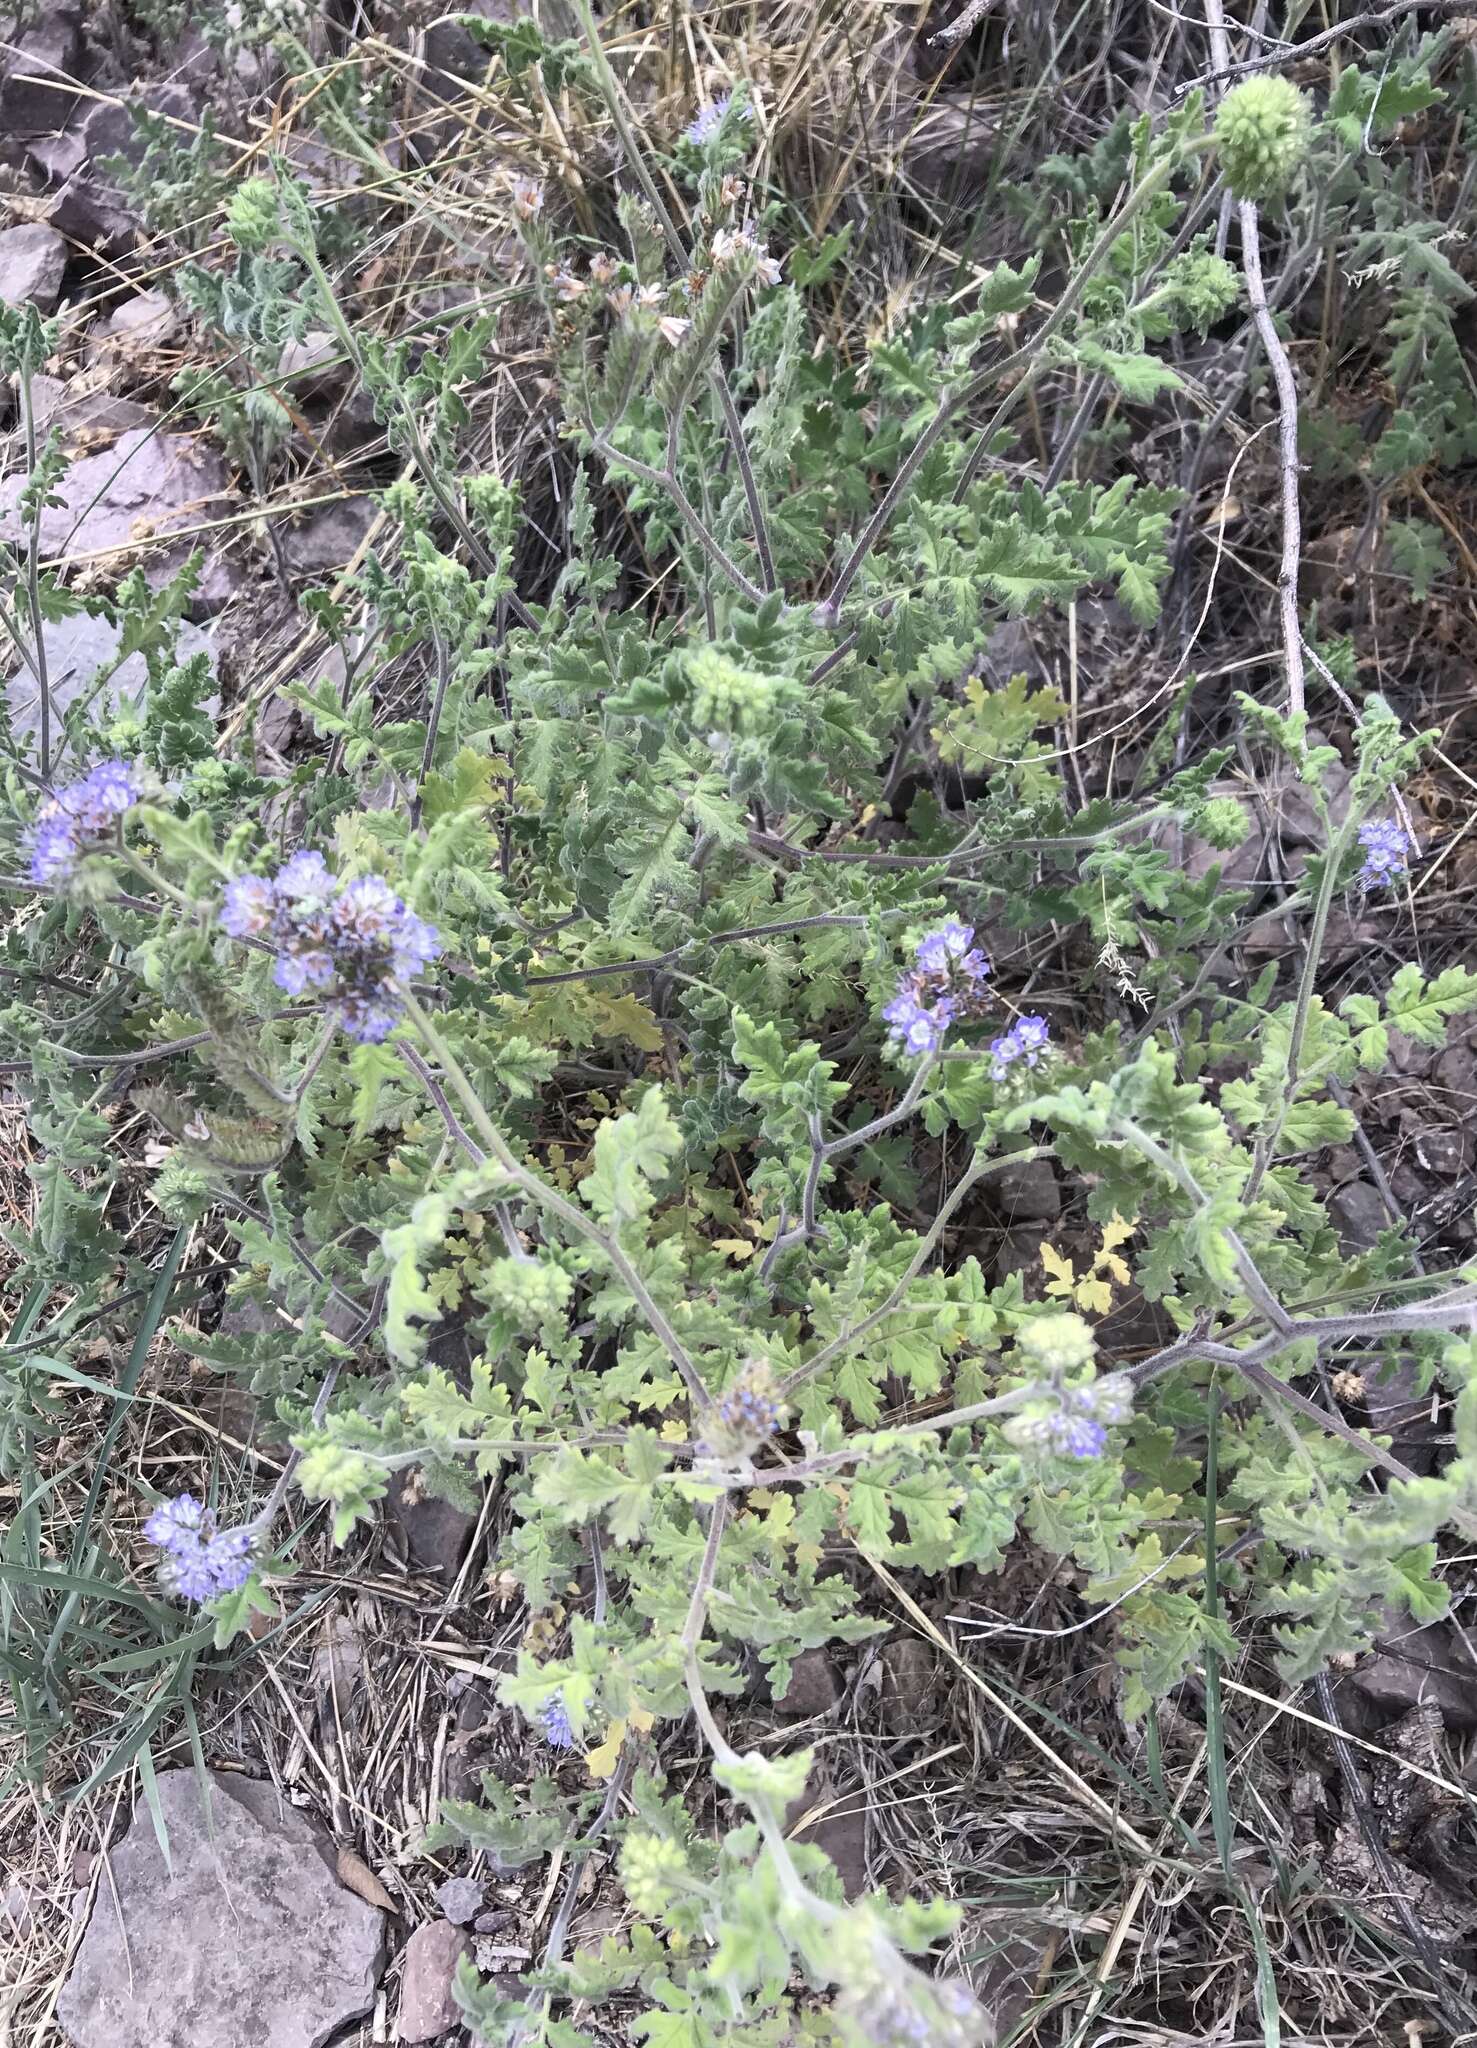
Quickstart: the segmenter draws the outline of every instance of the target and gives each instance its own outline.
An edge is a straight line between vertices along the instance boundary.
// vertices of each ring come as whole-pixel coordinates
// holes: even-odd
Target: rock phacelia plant
[[[401,1476],[481,1507],[498,1599],[523,1608],[499,1700],[527,1729],[530,1768],[445,1820],[504,1866],[567,1851],[570,1912],[591,1854],[610,1856],[631,1911],[601,1951],[546,1955],[517,1994],[460,1981],[480,2038],[574,2048],[579,2010],[617,2000],[623,2037],[681,2045],[981,2041],[989,2021],[944,1958],[954,1904],[845,1893],[827,1856],[795,1833],[813,1754],[787,1737],[736,1748],[754,1698],[783,1698],[802,1652],[864,1644],[896,1615],[880,1588],[998,1572],[1026,1541],[1082,1607],[1128,1723],[1189,1680],[1197,1713],[1238,1630],[1299,1684],[1406,1610],[1428,1621],[1446,1604],[1438,1545],[1477,1534],[1477,1366],[1470,1281],[1393,1229],[1356,1258],[1343,1252],[1315,1160],[1356,1138],[1353,1093],[1477,1008],[1477,975],[1365,953],[1331,978],[1320,955],[1339,892],[1396,908],[1412,842],[1392,817],[1426,747],[1366,678],[1327,704],[1345,758],[1315,738],[1291,683],[1306,637],[1289,575],[1281,658],[1219,669],[1255,687],[1194,695],[1179,620],[1160,622],[1172,561],[1197,574],[1198,517],[1125,417],[1206,430],[1186,369],[1216,322],[1265,346],[1220,229],[1223,193],[1351,218],[1380,90],[1356,79],[1317,127],[1310,99],[1275,75],[1121,125],[999,216],[1030,223],[1009,255],[874,326],[847,298],[845,231],[777,253],[789,222],[744,106],[708,105],[653,167],[583,2],[581,44],[488,23],[524,133],[601,136],[602,182],[510,175],[496,191],[536,317],[552,482],[525,511],[468,399],[497,341],[492,313],[454,310],[392,347],[346,314],[333,281],[390,198],[372,181],[336,207],[258,151],[181,290],[228,363],[261,368],[240,431],[285,417],[274,370],[287,340],[327,331],[386,443],[388,484],[363,562],[311,608],[337,676],[288,685],[303,737],[285,768],[214,718],[209,668],[174,658],[189,590],[128,581],[109,605],[150,666],[148,691],[5,734],[17,917],[5,940],[7,1053],[36,1141],[34,1228],[13,1231],[3,1477],[29,1501],[59,1400],[98,1392],[70,1355],[105,1325],[131,1360],[104,1464],[161,1329],[249,1381],[293,1441],[291,1470],[253,1520],[230,1530],[187,1494],[147,1518],[164,1585],[243,1657],[253,1607],[290,1604],[296,1539],[353,1544]],[[200,1656],[202,1622],[125,1582],[135,1560],[98,1542],[100,1485],[70,1569],[23,1560],[26,1630],[44,1647],[73,1606],[157,1631],[102,1661],[112,1674]],[[1274,887],[1308,944],[1241,975],[1253,906],[1226,877],[1260,773],[1296,789],[1319,845]],[[1417,1476],[1338,1389],[1389,1362],[1411,1371],[1450,1424],[1438,1469]],[[1093,698],[1075,654],[1088,602],[1165,687],[1128,706]],[[1004,1187],[1043,1172],[1064,1240],[1014,1268],[994,1263]],[[37,317],[3,313],[0,361],[23,397],[53,351]],[[997,661],[1019,617],[1059,651],[1074,699]],[[3,619],[67,606],[29,551]],[[1206,1553],[1228,1493],[1255,1552]],[[1412,474],[1438,429],[1405,406]],[[65,449],[37,456],[34,525]],[[1130,1295],[1143,1318],[1131,1350],[1110,1320]]]

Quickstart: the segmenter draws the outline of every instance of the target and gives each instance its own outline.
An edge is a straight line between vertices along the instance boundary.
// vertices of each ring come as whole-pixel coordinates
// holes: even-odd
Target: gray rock
[[[12,307],[31,302],[44,314],[54,310],[59,297],[68,254],[67,245],[59,234],[41,222],[29,222],[0,231],[0,302]]]
[[[823,1648],[810,1648],[801,1651],[794,1661],[789,1686],[775,1702],[777,1710],[783,1715],[809,1719],[831,1713],[841,1698],[841,1688],[832,1659]]]
[[[1007,1223],[1053,1221],[1060,1216],[1062,1207],[1061,1192],[1050,1159],[1039,1158],[1002,1166],[988,1177],[987,1185],[992,1206]]]
[[[193,1770],[161,1772],[156,1783],[170,1848],[167,1864],[147,1805],[140,1800],[127,1835],[109,1857],[109,1882],[102,1885],[56,2011],[74,2048],[237,2048],[250,2041],[282,2048],[319,2048],[342,2027],[371,2009],[383,1941],[382,1916],[338,1885],[308,1841],[300,1816],[251,1811],[230,1778],[210,1774],[209,1824]]]
[[[0,1940],[20,1942],[26,1940],[34,1925],[33,1894],[26,1886],[18,1882],[11,1882],[0,1901]]]
[[[1040,1258],[1041,1247],[1051,1234],[1046,1226],[1038,1222],[1017,1225],[1004,1233],[993,1263],[992,1277],[995,1284],[1002,1284],[1015,1273],[1023,1277],[1027,1299],[1040,1298],[1043,1276]]]
[[[1291,774],[1272,794],[1272,815],[1285,843],[1320,848],[1324,845],[1327,835],[1319,819],[1311,793]],[[1326,769],[1323,795],[1335,827],[1343,822],[1348,810],[1351,773],[1339,760]],[[1310,747],[1327,744],[1326,735],[1310,730],[1308,740]]]
[[[445,1919],[417,1927],[404,1948],[401,1967],[398,2037],[404,2043],[424,2043],[461,2024],[462,2014],[451,1987],[462,1956],[472,1954],[468,1936]]]
[[[882,1720],[888,1732],[899,1737],[914,1735],[938,1721],[946,1704],[946,1692],[936,1651],[919,1637],[910,1634],[897,1637],[886,1643],[881,1650],[882,1676]]]
[[[71,127],[57,134],[37,136],[26,141],[26,154],[44,172],[47,186],[61,186],[86,163],[86,150],[79,128]]]
[[[46,556],[67,555],[72,562],[88,554],[145,548],[152,538],[204,522],[223,513],[227,474],[220,457],[192,436],[139,429],[123,433],[109,449],[81,456],[64,475],[41,515],[41,547]],[[21,524],[16,508],[27,479],[19,474],[0,483],[0,539],[15,540]],[[133,564],[120,555],[118,574]],[[149,581],[163,580],[156,569]]]
[[[454,19],[441,18],[426,29],[424,44],[426,65],[425,84],[427,92],[442,99],[460,98],[460,81],[483,79],[495,52],[479,41]],[[510,0],[468,0],[451,13],[474,15],[493,22],[511,23],[522,10]]]
[[[1378,1190],[1367,1181],[1355,1180],[1337,1190],[1330,1198],[1328,1204],[1329,1213],[1339,1233],[1341,1249],[1347,1254],[1373,1247],[1382,1231],[1392,1228],[1390,1217]]]
[[[119,628],[106,619],[79,614],[47,624],[44,635],[50,695],[54,722],[79,697],[89,692],[100,671],[114,661],[122,640]],[[39,730],[39,692],[35,678],[27,667],[0,662],[0,675],[10,670],[6,693],[17,737],[33,735]],[[141,702],[146,682],[146,667],[143,654],[133,654],[118,666],[106,688],[121,701]],[[212,647],[210,634],[187,623],[181,626],[177,645],[181,660]]]
[[[315,512],[296,527],[280,523],[278,528],[292,569],[311,575],[326,575],[342,569],[354,558],[375,517],[375,506],[366,498],[351,498]]]
[[[137,238],[137,219],[117,189],[105,180],[78,171],[63,183],[49,214],[50,223],[71,242],[111,255],[125,254]]]
[[[77,104],[77,95],[65,89],[67,82],[76,80],[81,60],[80,10],[69,5],[49,8],[44,19],[18,36],[2,56],[4,73],[0,88],[0,132],[9,137],[45,134],[65,126]]]
[[[1409,1616],[1387,1609],[1387,1628],[1349,1676],[1348,1684],[1386,1715],[1403,1714],[1416,1705],[1435,1704],[1449,1728],[1467,1730],[1477,1726],[1477,1673],[1460,1633],[1446,1620],[1421,1628],[1413,1624]]]
[[[135,122],[132,109],[138,109],[193,128],[199,113],[197,98],[186,86],[159,81],[130,92],[126,97],[112,97],[96,102],[81,125],[81,135],[89,160],[99,171],[103,159],[120,155],[136,166],[144,158],[146,143]]]
[[[290,339],[282,345],[276,374],[288,383],[294,398],[320,399],[335,396],[346,387],[352,371],[337,339],[330,331],[315,330],[308,333],[300,340]]]
[[[87,345],[89,360],[94,362],[134,351],[144,351],[159,347],[172,339],[181,327],[180,315],[172,300],[160,291],[146,291],[125,300],[90,329]]]
[[[482,1911],[484,1895],[483,1887],[470,1877],[451,1877],[438,1887],[434,1895],[446,1919],[455,1926],[464,1927],[475,1920]]]
[[[455,1582],[477,1526],[477,1518],[460,1507],[425,1492],[422,1468],[414,1465],[393,1482],[385,1499],[386,1522],[397,1534],[406,1560],[415,1568],[435,1574],[448,1585]]]
[[[46,429],[54,424],[64,435],[120,433],[152,426],[156,416],[145,406],[102,390],[86,390],[80,377],[69,383],[40,373],[32,378],[32,401],[39,425]]]

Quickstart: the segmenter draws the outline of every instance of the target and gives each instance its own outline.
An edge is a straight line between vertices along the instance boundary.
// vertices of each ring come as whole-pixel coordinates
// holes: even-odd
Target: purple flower
[[[253,1569],[253,1533],[248,1527],[219,1531],[213,1511],[186,1493],[157,1507],[146,1521],[144,1534],[149,1542],[163,1552],[159,1573],[165,1588],[186,1601],[205,1602],[242,1587]]]
[[[347,996],[340,999],[338,1007],[339,1017],[345,1032],[359,1043],[373,1044],[382,1043],[394,1030],[402,1014],[399,1004],[392,999],[379,1001],[355,996]]]
[[[29,839],[29,873],[32,881],[43,886],[62,884],[71,877],[81,850],[74,821],[55,804],[50,804],[39,814]]]
[[[76,819],[82,833],[95,836],[102,834],[137,801],[141,792],[134,770],[127,763],[113,759],[98,764],[60,798]]]
[[[683,140],[697,146],[703,146],[715,137],[732,102],[732,93],[726,93],[713,102],[704,103],[683,133]]]
[[[990,972],[988,960],[973,944],[974,929],[952,919],[920,940],[915,950],[915,964],[900,977],[897,994],[881,1011],[894,1042],[909,1055],[931,1054],[938,1051],[951,1024],[978,1008],[982,983]]]
[[[317,993],[335,1006],[342,1029],[361,1043],[377,1043],[388,1037],[400,1020],[403,1005],[395,987],[423,971],[442,951],[435,929],[412,913],[382,877],[371,875],[340,883],[316,851],[295,854],[272,879],[247,876],[230,883],[219,917],[229,937],[266,937],[274,952],[273,979],[291,997]]]
[[[1357,879],[1366,888],[1388,885],[1404,873],[1411,842],[1402,828],[1392,820],[1370,820],[1359,827],[1358,837],[1366,857]]]
[[[189,1494],[183,1494],[157,1507],[146,1522],[144,1533],[149,1542],[160,1548],[170,1549],[197,1537],[209,1512]]]
[[[969,956],[974,935],[973,928],[951,920],[919,942],[916,951],[917,966],[927,975],[949,975],[956,964]]]
[[[219,1532],[207,1543],[203,1562],[214,1578],[217,1593],[235,1591],[245,1584],[252,1572],[252,1538],[249,1530],[239,1528]]]
[[[748,1367],[728,1390],[717,1405],[716,1420],[721,1429],[740,1439],[755,1443],[772,1435],[779,1425],[782,1410],[772,1391],[772,1382],[767,1367]]]
[[[575,1738],[562,1693],[553,1696],[539,1711],[539,1720],[545,1739],[551,1747],[561,1750],[569,1750],[574,1746]]]
[[[1049,1046],[1049,1027],[1045,1019],[1037,1015],[1026,1015],[1021,1017],[1008,1033],[993,1040],[990,1047],[993,1077],[998,1081],[1004,1079],[1010,1066],[1019,1061],[1034,1069]]]
[[[221,926],[231,937],[239,939],[260,936],[270,925],[276,902],[274,885],[264,878],[249,875],[232,881],[227,888],[220,917]]]
[[[114,758],[95,765],[86,775],[48,800],[39,811],[29,839],[30,879],[43,886],[67,882],[87,844],[109,838],[117,821],[138,801],[143,791],[134,768]]]
[[[292,856],[278,872],[273,885],[279,896],[303,900],[318,898],[326,904],[333,891],[333,877],[321,854],[311,851],[300,851]]]
[[[1055,1456],[1076,1459],[1091,1459],[1101,1455],[1107,1444],[1106,1426],[1127,1421],[1132,1415],[1134,1387],[1127,1375],[1115,1374],[1092,1380],[1081,1386],[1067,1386],[1058,1381],[1040,1390],[1042,1398],[1050,1398],[1055,1405],[1011,1418],[1003,1432],[1010,1442]]]

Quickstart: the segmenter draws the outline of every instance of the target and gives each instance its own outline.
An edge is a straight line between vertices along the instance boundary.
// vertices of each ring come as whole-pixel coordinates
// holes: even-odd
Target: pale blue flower
[[[683,139],[696,146],[704,146],[715,137],[732,103],[732,93],[725,93],[716,100],[702,105],[683,133]],[[746,111],[742,118],[748,118]]]
[[[161,1582],[177,1597],[194,1602],[208,1601],[244,1586],[253,1568],[254,1533],[248,1528],[219,1530],[213,1511],[186,1493],[157,1507],[145,1523],[146,1539],[163,1553],[160,1568]]]
[[[96,764],[86,775],[45,802],[39,811],[29,839],[30,878],[40,885],[57,885],[69,880],[87,843],[110,839],[117,821],[139,800],[143,790],[135,770],[122,760],[112,759]]]
[[[1366,858],[1357,878],[1365,888],[1388,885],[1404,874],[1410,843],[1405,831],[1394,820],[1370,820],[1359,827],[1358,837]]]
[[[544,1704],[539,1713],[539,1720],[545,1739],[552,1748],[563,1750],[571,1749],[576,1741],[562,1694],[557,1694]]]
[[[1037,1015],[1025,1015],[1020,1018],[1008,1033],[993,1040],[990,1047],[993,1077],[998,1081],[1004,1079],[1010,1067],[1020,1060],[1034,1070],[1049,1047],[1049,1027],[1045,1019]]]

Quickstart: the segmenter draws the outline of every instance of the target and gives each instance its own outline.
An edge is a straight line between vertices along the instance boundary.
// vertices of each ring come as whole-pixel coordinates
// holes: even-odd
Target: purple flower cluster
[[[881,1011],[892,1039],[909,1055],[936,1053],[952,1023],[979,1008],[990,965],[982,951],[973,946],[974,928],[951,919],[918,943],[914,964],[900,979],[897,994]]]
[[[381,877],[368,876],[344,883],[333,876],[318,853],[302,851],[291,858],[273,879],[247,875],[228,885],[219,922],[232,938],[263,938],[277,951],[273,979],[291,997],[315,993],[334,1006],[345,1031],[361,1043],[378,1043],[387,1037],[399,1021],[403,1008],[393,984],[410,980],[439,955],[441,949],[435,929],[414,915]]]
[[[1127,1420],[1132,1413],[1133,1385],[1126,1375],[1111,1375],[1077,1387],[1058,1385],[1050,1390],[1055,1405],[1049,1410],[1013,1417],[1003,1432],[1012,1443],[1064,1458],[1089,1459],[1101,1455],[1107,1445],[1106,1426]]]
[[[117,822],[143,795],[137,774],[126,762],[114,759],[98,763],[81,779],[45,802],[38,812],[29,841],[30,877],[38,885],[60,885],[69,880],[84,849],[111,838]]]
[[[731,104],[732,93],[722,94],[717,100],[702,105],[683,133],[683,140],[697,146],[705,145],[716,135]]]
[[[538,1718],[546,1741],[550,1747],[560,1750],[570,1750],[574,1745],[575,1737],[562,1694],[556,1694],[540,1709]]]
[[[1357,878],[1365,888],[1390,884],[1404,874],[1410,842],[1402,828],[1392,820],[1370,820],[1359,827],[1358,837],[1366,858]]]
[[[1029,1014],[1021,1016],[1009,1032],[991,1042],[992,1072],[994,1080],[1003,1080],[1011,1066],[1020,1060],[1034,1070],[1049,1046],[1049,1025],[1040,1015]]]
[[[168,1590],[184,1600],[204,1602],[241,1588],[252,1571],[252,1535],[249,1529],[218,1530],[213,1511],[184,1493],[154,1510],[144,1527],[147,1540],[164,1553],[159,1575]]]

